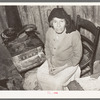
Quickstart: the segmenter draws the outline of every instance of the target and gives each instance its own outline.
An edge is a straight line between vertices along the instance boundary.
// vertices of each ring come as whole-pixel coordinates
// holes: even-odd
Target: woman
[[[65,12],[63,8],[54,8],[51,12],[48,18],[49,24],[50,24],[50,28],[48,30],[46,34],[45,51],[47,60],[44,63],[39,69],[38,67],[37,75],[38,81],[41,86],[42,89],[45,90],[62,90],[62,88],[63,86],[68,84],[68,83],[76,78],[79,78],[80,76],[80,68],[78,65],[79,62],[81,58],[82,54],[82,47],[80,34],[75,28],[74,24],[69,15]]]

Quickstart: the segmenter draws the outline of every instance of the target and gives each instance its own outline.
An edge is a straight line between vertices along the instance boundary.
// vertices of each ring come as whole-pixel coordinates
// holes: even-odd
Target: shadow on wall
[[[11,58],[10,54],[7,49],[4,45],[0,44],[0,59]]]

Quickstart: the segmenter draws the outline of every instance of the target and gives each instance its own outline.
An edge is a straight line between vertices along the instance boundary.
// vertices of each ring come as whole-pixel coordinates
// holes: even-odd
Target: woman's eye
[[[62,19],[61,22],[64,22]]]

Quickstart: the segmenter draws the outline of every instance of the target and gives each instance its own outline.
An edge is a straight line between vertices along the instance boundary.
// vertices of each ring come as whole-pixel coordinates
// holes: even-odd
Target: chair
[[[100,33],[100,27],[96,27],[91,21],[81,18],[80,15],[77,15],[76,26],[77,29],[81,34],[82,43],[83,47],[83,55],[81,60],[79,64],[81,68],[82,73],[81,71],[81,77],[86,76],[84,75],[88,75],[91,74],[89,75],[93,74],[93,65],[95,60],[96,52],[98,44],[99,37]],[[87,34],[86,32],[84,36],[82,33],[82,30],[86,30],[84,31],[87,32]],[[91,37],[89,40],[88,35],[89,35],[88,32],[91,33]]]

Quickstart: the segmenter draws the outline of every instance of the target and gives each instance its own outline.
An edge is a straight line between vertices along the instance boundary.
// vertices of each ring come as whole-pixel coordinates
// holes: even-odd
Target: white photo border
[[[83,98],[81,99],[89,98],[87,99],[91,98],[90,99],[100,98],[100,92],[98,91],[85,91],[87,92],[83,91],[0,91],[0,99],[10,99],[8,98],[12,99],[16,98],[14,99],[31,99],[35,98],[33,99],[38,98],[38,99],[45,98],[43,99],[48,98],[50,99],[54,98],[52,99],[61,98],[65,98],[69,100],[70,99],[78,99]],[[17,3],[13,2],[7,2],[9,1],[5,2],[1,2],[0,5],[0,6],[3,5],[3,6],[7,5],[11,6],[9,5],[29,5],[27,6],[32,5],[59,5],[57,4],[62,5],[71,5],[69,6],[76,5],[93,5],[97,6],[100,5],[100,3],[96,2],[95,1],[95,0],[94,1],[90,3],[91,2],[65,2],[67,3],[63,2],[15,2]],[[57,92],[56,94],[54,93]]]

